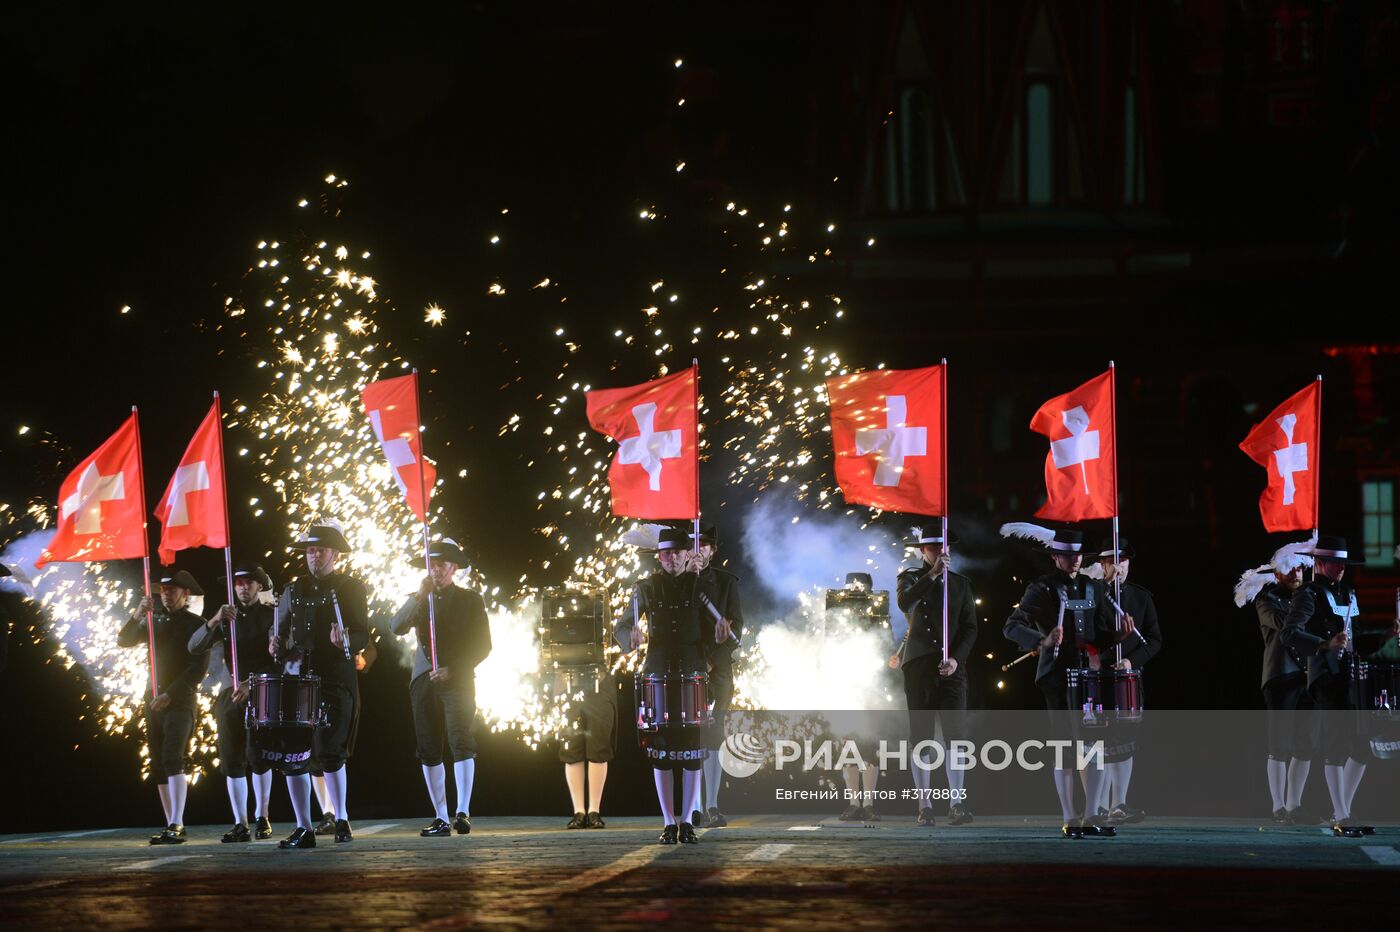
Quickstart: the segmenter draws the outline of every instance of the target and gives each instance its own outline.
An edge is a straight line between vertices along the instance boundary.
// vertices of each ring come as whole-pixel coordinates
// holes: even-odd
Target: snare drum
[[[1123,671],[1111,669],[1088,669],[1072,668],[1067,670],[1068,707],[1076,722],[1083,727],[1106,727],[1115,723],[1134,723],[1143,721],[1143,690],[1140,671]]]
[[[316,676],[261,674],[252,677],[246,721],[250,730],[285,727],[310,729],[324,724],[325,715],[320,698],[320,679]]]
[[[670,728],[700,728],[713,723],[713,709],[708,690],[708,676],[702,673],[682,674],[648,674],[638,673],[635,682],[637,709],[637,729],[641,732],[654,732]]]
[[[578,589],[555,587],[542,591],[540,638],[542,660],[545,666],[580,666],[604,663],[609,626],[607,589]]]
[[[1370,746],[1372,753],[1379,759],[1400,758],[1400,664],[1388,663],[1373,663],[1357,660],[1350,665],[1350,697],[1357,714],[1360,735]]]

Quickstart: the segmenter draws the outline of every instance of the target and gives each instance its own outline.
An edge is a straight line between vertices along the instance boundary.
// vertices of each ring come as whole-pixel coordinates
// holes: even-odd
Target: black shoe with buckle
[[[707,827],[708,821],[705,814],[700,810],[695,810],[691,812],[690,823],[694,828],[702,828]]]
[[[1111,825],[1136,824],[1144,821],[1146,814],[1144,810],[1129,806],[1125,803],[1115,807],[1109,812],[1107,822]]]
[[[872,806],[867,806],[862,809],[862,821],[875,822],[882,821],[880,816],[876,812]]]
[[[586,823],[585,827],[589,829],[601,829],[607,827],[599,812],[593,811],[586,814]]]
[[[713,807],[708,809],[707,816],[706,827],[711,828],[715,828],[727,826],[727,819],[719,809]]]
[[[574,830],[575,829],[585,829],[587,826],[587,815],[583,812],[575,812],[572,818],[566,826],[566,829]]]
[[[316,845],[316,837],[315,832],[298,826],[290,836],[278,843],[279,849],[314,849]]]
[[[271,838],[273,834],[273,830],[269,819],[265,816],[257,818],[254,830],[254,837],[259,840],[263,840]]]
[[[921,808],[916,818],[916,825],[927,827],[935,827],[936,821],[934,810],[930,807]]]
[[[663,831],[658,838],[659,845],[675,845],[678,841],[678,826],[674,824],[668,824],[664,826]]]
[[[863,810],[861,806],[857,805],[852,805],[839,816],[840,821],[861,821],[863,818]]]
[[[1066,838],[1077,839],[1082,839],[1085,833],[1083,829],[1076,820],[1063,823],[1061,830],[1062,836]]]
[[[452,829],[450,823],[440,818],[435,818],[432,823],[420,830],[420,837],[450,837],[452,833]]]
[[[151,838],[150,845],[168,845],[181,844],[186,841],[186,831],[183,825],[172,823],[158,835]]]
[[[699,840],[693,825],[687,822],[684,822],[679,825],[678,839],[681,844],[697,844]]]
[[[470,834],[471,830],[471,825],[468,815],[462,812],[457,812],[454,817],[453,822],[453,827],[457,834],[462,835]]]
[[[336,827],[336,819],[331,815],[324,815],[314,830],[315,835],[330,835],[334,834]]]
[[[951,806],[949,810],[949,824],[953,826],[958,826],[968,824],[973,822],[973,813],[960,803]]]
[[[251,841],[251,835],[247,825],[243,823],[238,823],[232,827],[230,831],[225,833],[221,839],[221,843],[239,843]]]
[[[1291,824],[1301,826],[1314,826],[1328,822],[1300,806],[1292,810],[1286,811]]]
[[[1333,823],[1332,830],[1333,835],[1337,837],[1356,838],[1361,838],[1364,834],[1362,827],[1350,824],[1349,820],[1338,821]]]
[[[1280,807],[1272,812],[1271,819],[1272,824],[1277,825],[1291,825],[1292,822],[1289,814],[1285,808]]]
[[[353,841],[353,837],[351,827],[348,820],[340,819],[335,822],[334,838],[337,843]]]

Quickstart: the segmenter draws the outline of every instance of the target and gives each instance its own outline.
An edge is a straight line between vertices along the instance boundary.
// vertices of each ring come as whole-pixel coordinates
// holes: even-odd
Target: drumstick
[[[1063,626],[1064,616],[1066,609],[1066,602],[1063,594],[1060,599],[1056,628],[1060,629],[1063,633]],[[1060,644],[1056,643],[1053,648],[1052,659],[1057,661],[1060,650]]]
[[[337,596],[335,590],[331,590],[331,599],[336,619],[337,627],[341,636],[344,653],[346,660],[352,660],[352,657],[348,642],[348,633],[345,627]]]
[[[1038,655],[1040,649],[1033,649],[1020,656],[1014,660],[1006,664],[1002,665],[1000,669],[1004,672],[1027,659]]]
[[[1112,608],[1117,612],[1120,617],[1126,616],[1127,614],[1112,596],[1105,593],[1105,597]],[[1145,638],[1135,626],[1133,632],[1145,646],[1147,643]]]
[[[724,620],[722,615],[718,609],[706,593],[700,592],[699,597],[702,604],[709,612],[717,624]],[[729,638],[725,643],[729,641],[733,641],[737,643],[737,639],[731,630]]]

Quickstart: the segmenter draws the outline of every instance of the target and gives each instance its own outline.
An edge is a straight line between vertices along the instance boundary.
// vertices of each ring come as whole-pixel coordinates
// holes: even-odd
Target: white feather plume
[[[646,550],[659,550],[659,540],[661,532],[666,528],[662,525],[653,523],[639,525],[629,530],[622,537],[622,544]]]
[[[1048,528],[1025,522],[1014,522],[1001,525],[1000,532],[1003,537],[1026,539],[1043,545],[1049,545],[1055,538],[1055,532]]]
[[[1265,564],[1245,571],[1241,576],[1234,589],[1234,600],[1237,607],[1243,607],[1253,601],[1264,586],[1274,578],[1274,567],[1270,564]]]
[[[1096,562],[1085,565],[1080,571],[1080,574],[1090,578],[1100,580],[1104,578],[1104,572],[1101,563]]]
[[[1298,566],[1309,567],[1313,566],[1313,558],[1304,552],[1312,550],[1318,541],[1315,532],[1308,540],[1287,544],[1277,550],[1271,559],[1270,564],[1273,569],[1282,574],[1287,574]]]

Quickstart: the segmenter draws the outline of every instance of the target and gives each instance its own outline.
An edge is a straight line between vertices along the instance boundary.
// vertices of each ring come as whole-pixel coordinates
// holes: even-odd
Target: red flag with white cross
[[[698,374],[695,366],[681,372],[637,386],[587,391],[587,414],[591,427],[619,442],[609,473],[613,515],[652,519],[695,519],[698,514]]]
[[[1035,414],[1030,424],[1032,430],[1050,439],[1050,449],[1043,467],[1048,501],[1035,515],[1040,518],[1069,522],[1114,517],[1117,513],[1116,464],[1116,426],[1114,422],[1114,370],[1111,369],[1070,392],[1047,401]]]
[[[410,508],[420,521],[427,522],[427,509],[437,478],[436,467],[422,453],[417,378],[415,374],[371,382],[362,389],[362,401],[375,435],[381,446],[395,482]]]
[[[1265,529],[1271,532],[1318,528],[1318,485],[1320,465],[1320,412],[1321,380],[1312,383],[1285,401],[1252,429],[1239,448],[1268,472],[1267,485],[1260,497],[1259,506]]]
[[[61,485],[58,500],[58,520],[55,534],[35,564],[40,568],[50,562],[86,562],[143,557],[147,552],[137,418],[134,412],[120,429],[75,468]]]
[[[826,383],[830,405],[835,477],[846,501],[898,512],[932,515],[946,515],[945,424],[946,365],[910,370],[876,370],[829,378]]]
[[[176,551],[197,547],[223,548],[227,546],[226,490],[221,437],[221,421],[219,407],[216,401],[194,435],[155,510],[155,514],[163,527],[158,553],[162,564],[174,563]]]

